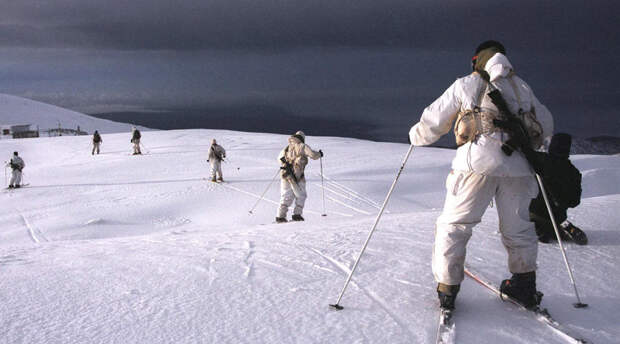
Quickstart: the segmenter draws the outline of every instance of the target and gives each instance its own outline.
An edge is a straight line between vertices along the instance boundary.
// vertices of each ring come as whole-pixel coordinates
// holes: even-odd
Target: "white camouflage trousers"
[[[453,285],[460,284],[464,278],[464,266],[467,243],[472,234],[472,228],[481,221],[482,216],[492,200],[495,199],[499,220],[499,228],[504,246],[508,254],[508,266],[511,273],[524,273],[536,270],[537,250],[537,237],[533,223],[529,221],[529,203],[538,193],[537,184],[533,176],[521,177],[502,177],[486,176],[470,172],[452,171],[446,181],[447,194],[443,211],[437,221],[433,251],[432,268],[436,281],[444,284]]]
[[[20,185],[22,180],[22,172],[16,169],[13,169],[12,172],[9,185],[14,185],[12,186]]]
[[[211,179],[216,179],[216,176],[219,175],[219,179],[223,179],[222,171],[221,166],[221,161],[220,161],[216,159],[210,159],[210,164],[211,168],[210,171],[211,175]]]
[[[277,217],[285,218],[289,207],[292,205],[293,201],[295,201],[295,206],[293,212],[294,215],[302,215],[304,205],[307,197],[306,188],[306,184],[305,179],[301,179],[296,183],[287,179],[281,179],[281,194],[280,205],[277,211]]]
[[[140,145],[140,140],[133,140],[133,154],[141,154]]]

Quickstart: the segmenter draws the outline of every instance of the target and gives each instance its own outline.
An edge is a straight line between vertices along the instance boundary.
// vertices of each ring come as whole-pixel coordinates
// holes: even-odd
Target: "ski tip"
[[[344,307],[343,307],[338,304],[329,304],[329,305],[331,309],[340,310],[344,309]]]
[[[572,305],[576,308],[587,308],[588,306],[589,305],[584,303],[578,302],[576,303],[575,303]]]
[[[320,216],[326,217],[327,215],[328,214],[323,214]]]

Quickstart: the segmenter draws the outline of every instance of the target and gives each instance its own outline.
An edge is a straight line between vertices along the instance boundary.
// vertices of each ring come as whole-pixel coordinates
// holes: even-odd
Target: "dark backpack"
[[[582,190],[581,186],[582,176],[578,169],[571,163],[569,159],[555,158],[547,155],[545,162],[545,166],[543,178],[547,191],[558,205],[565,208],[573,208],[580,204]]]

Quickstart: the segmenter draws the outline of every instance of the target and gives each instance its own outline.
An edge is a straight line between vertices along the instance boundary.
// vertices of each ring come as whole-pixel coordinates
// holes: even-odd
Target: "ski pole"
[[[145,149],[147,154],[150,154],[150,150],[141,142],[138,143]]]
[[[351,280],[352,276],[356,269],[361,258],[375,230],[382,215],[392,193],[399,178],[414,147],[414,145],[410,145],[409,149],[395,178],[390,188],[381,208],[364,244],[350,272],[336,303],[334,304],[330,304],[329,306],[337,310],[342,310],[343,308],[339,304],[345,292],[347,287]]]
[[[325,192],[324,183],[323,170],[322,157],[320,157],[320,166],[321,178],[322,190],[323,208],[323,212],[322,216],[327,216],[325,208]]]
[[[253,214],[253,211],[262,199],[273,183],[278,175],[280,171],[280,169],[278,169],[270,182],[265,190],[257,201],[248,213]]]
[[[560,234],[549,200],[540,175],[536,172],[536,177],[538,184],[540,188],[552,223],[564,261],[569,274],[570,279],[577,299],[577,302],[572,305],[576,308],[584,308],[589,305],[581,302],[574,278],[572,271],[565,252]]]

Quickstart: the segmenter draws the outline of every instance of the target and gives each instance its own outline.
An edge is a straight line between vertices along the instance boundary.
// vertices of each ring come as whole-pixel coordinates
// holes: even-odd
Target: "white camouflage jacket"
[[[301,180],[306,166],[308,162],[308,157],[314,160],[318,160],[321,156],[319,152],[312,150],[309,146],[302,142],[297,138],[292,136],[288,138],[289,145],[280,152],[278,159],[282,167],[284,164],[280,160],[283,156],[293,166],[293,170],[295,175],[298,180]],[[282,170],[282,176],[286,173]]]
[[[412,144],[418,146],[425,146],[433,143],[446,133],[450,132],[459,112],[463,110],[472,110],[477,104],[481,88],[488,85],[478,73],[473,73],[465,77],[457,79],[441,96],[425,109],[419,122],[412,127],[409,134]],[[457,149],[456,155],[452,162],[452,170],[471,171],[482,175],[513,177],[533,175],[532,171],[523,155],[518,151],[509,156],[505,155],[501,149],[501,145],[510,137],[502,132],[496,132],[491,134],[482,134],[477,140],[464,144]],[[527,83],[513,73],[511,76],[512,66],[504,54],[497,53],[487,62],[485,69],[489,74],[491,82],[502,94],[512,112],[517,113],[520,108],[527,111],[533,108],[543,129],[543,138],[551,137],[553,130],[553,118],[547,108],[540,103]],[[490,91],[487,89],[480,105],[483,111],[498,111],[486,94]],[[518,98],[508,77],[513,78],[519,93]]]

